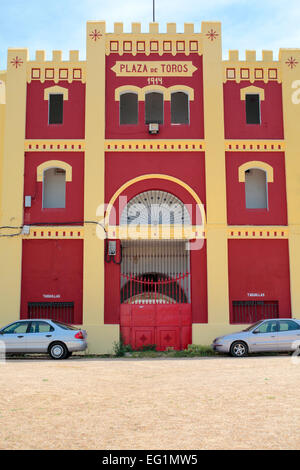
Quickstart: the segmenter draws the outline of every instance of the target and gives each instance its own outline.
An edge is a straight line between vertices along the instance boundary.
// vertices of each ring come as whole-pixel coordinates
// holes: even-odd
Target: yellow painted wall
[[[45,61],[45,51],[37,51],[35,60],[29,62],[27,49],[8,50],[7,72],[0,72],[0,81],[6,82],[6,94],[0,82],[0,224],[20,227],[23,221],[23,191],[24,151],[35,144],[53,151],[61,150],[66,146],[69,152],[72,145],[85,151],[85,185],[84,206],[86,222],[100,219],[100,213],[96,216],[98,206],[104,203],[104,179],[105,149],[116,146],[117,151],[130,151],[129,144],[134,148],[145,145],[146,152],[150,141],[156,151],[170,150],[170,144],[174,146],[175,151],[195,151],[195,144],[206,152],[207,220],[205,230],[207,241],[208,297],[208,325],[193,325],[193,343],[209,344],[215,336],[240,329],[229,324],[228,272],[227,238],[245,238],[245,232],[255,232],[254,239],[260,231],[265,239],[277,230],[284,233],[284,238],[289,238],[292,306],[294,314],[300,316],[300,191],[300,149],[299,145],[300,93],[298,105],[292,99],[299,86],[300,56],[300,49],[281,50],[279,61],[274,60],[272,52],[264,50],[262,61],[257,61],[255,51],[246,51],[246,61],[240,61],[238,51],[230,51],[228,60],[222,61],[222,41],[221,24],[217,22],[202,22],[201,33],[195,33],[193,24],[184,24],[184,34],[178,34],[174,23],[167,24],[167,33],[160,35],[158,23],[150,24],[149,33],[141,33],[141,24],[133,23],[131,33],[124,33],[122,23],[116,23],[113,33],[106,33],[105,22],[87,22],[86,39],[86,61],[79,61],[78,51],[70,51],[70,60],[63,63],[70,77],[79,66],[82,70],[82,81],[86,83],[86,135],[84,140],[76,141],[25,140],[25,119],[26,83],[35,78],[31,70],[40,67],[42,79],[46,78],[48,68],[54,67],[54,82],[58,83],[61,64],[61,51],[54,51],[52,61]],[[177,42],[184,40],[187,46],[191,41],[198,44],[198,53],[203,55],[205,137],[203,141],[193,141],[127,140],[105,141],[105,55],[111,53],[110,41],[119,42],[119,53],[124,53],[126,39],[132,39],[134,57],[138,60],[137,40],[145,41],[146,54],[151,54],[150,42],[154,37],[158,43],[158,53],[163,54],[164,40],[170,41],[175,61]],[[285,150],[288,212],[288,227],[228,227],[226,211],[225,151],[231,148],[236,151],[257,149],[257,158],[266,144],[269,151]],[[223,83],[235,76],[236,81],[246,80],[242,73],[248,67],[250,76],[247,80],[253,83],[258,69],[263,71],[264,81],[271,80],[282,82],[285,135],[285,141],[225,141],[224,136],[223,95]],[[89,353],[111,353],[114,341],[119,340],[119,325],[104,325],[104,241],[97,236],[96,225],[85,224],[83,233],[84,243],[83,328],[87,329],[89,337]],[[11,238],[0,238],[0,292],[3,308],[1,312],[1,325],[17,319],[19,314],[21,283],[21,253],[22,235]],[[16,67],[16,57],[20,63]]]
[[[7,60],[6,93],[6,105],[4,135],[4,146],[2,168],[3,175],[1,188],[2,208],[0,226],[20,227],[23,222],[23,196],[24,174],[24,152],[26,104],[26,66],[28,55],[27,49],[9,49]],[[0,297],[3,301],[1,312],[1,323],[5,323],[19,318],[20,310],[21,275],[22,237],[0,238],[0,258],[1,262],[0,279]],[[17,56],[22,62],[22,66],[16,68],[13,63]],[[21,229],[8,230],[8,233],[16,233]],[[1,234],[5,233],[2,229]]]
[[[207,278],[208,300],[208,323],[224,323],[229,317],[228,278],[227,262],[226,187],[223,102],[223,76],[221,30],[221,23],[203,22],[201,30],[204,36],[203,43],[203,64],[205,141],[206,190],[207,213],[206,217],[207,223],[206,229],[207,237]],[[211,31],[216,35],[213,41],[208,35]]]
[[[1,219],[2,209],[2,205],[1,201],[2,197],[2,193],[1,191],[3,174],[2,171],[3,160],[4,144],[4,140],[5,118],[5,103],[6,99],[5,86],[5,75],[0,73],[0,221]]]
[[[299,72],[300,56],[300,49],[294,49],[285,50],[281,49],[279,57],[282,71],[283,100],[284,128],[286,144],[285,156],[286,168],[287,202],[288,213],[289,233],[290,272],[291,280],[291,293],[292,311],[296,317],[300,317],[300,291],[299,287],[300,283],[300,147],[299,143],[300,117],[300,76]],[[291,58],[297,62],[296,66],[289,65]]]
[[[98,206],[104,203],[104,166],[105,152],[104,148],[105,132],[105,22],[87,22],[87,61],[86,72],[87,76],[86,95],[86,128],[85,151],[85,192],[84,205],[85,221],[95,221]],[[83,318],[84,326],[87,330],[90,339],[90,347],[92,352],[106,352],[110,344],[119,339],[119,325],[104,325],[104,240],[98,238],[95,225],[88,224],[85,229],[84,250],[83,308]],[[95,31],[101,35],[99,40],[94,41],[90,35]],[[97,335],[96,331],[102,334]]]

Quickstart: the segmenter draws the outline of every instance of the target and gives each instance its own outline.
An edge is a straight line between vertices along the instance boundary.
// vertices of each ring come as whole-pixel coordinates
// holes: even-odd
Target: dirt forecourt
[[[10,360],[0,366],[0,449],[6,449],[172,449],[300,449],[299,425],[300,411],[300,365],[293,364],[290,356],[236,358],[222,357],[191,359],[70,359],[65,361],[37,360]]]

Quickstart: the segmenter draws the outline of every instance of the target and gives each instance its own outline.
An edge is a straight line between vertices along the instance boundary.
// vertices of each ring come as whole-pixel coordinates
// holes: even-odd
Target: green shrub
[[[154,344],[145,345],[140,348],[134,350],[130,345],[125,345],[124,341],[122,336],[120,336],[120,340],[114,343],[113,350],[115,357],[124,357],[127,352],[131,353],[133,357],[138,358],[146,357],[150,358],[161,357],[173,357],[177,358],[184,357],[204,357],[216,355],[212,348],[208,346],[198,345],[193,344],[188,346],[188,348],[184,350],[178,351],[173,348],[167,348],[164,352],[157,351],[157,346]]]
[[[146,358],[154,358],[165,357],[165,356],[164,352],[160,352],[152,350],[144,351],[138,350],[140,351],[135,350],[134,352],[133,350],[132,357],[135,358],[141,358],[139,359]]]
[[[120,335],[120,338],[118,342],[114,342],[113,347],[113,352],[116,357],[124,357],[125,353],[134,351],[130,345],[125,345],[124,342],[122,335]]]
[[[196,345],[189,345],[187,349],[178,351],[169,349],[166,352],[166,356],[169,357],[204,357],[216,355],[212,348],[208,346]]]
[[[193,344],[188,346],[187,350],[184,350],[190,355],[202,356],[205,355],[214,355],[215,353],[213,349],[209,346],[197,345]]]
[[[140,348],[137,349],[137,350],[142,352],[151,351],[156,351],[156,347],[158,347],[154,344],[150,344],[148,345],[144,345]]]

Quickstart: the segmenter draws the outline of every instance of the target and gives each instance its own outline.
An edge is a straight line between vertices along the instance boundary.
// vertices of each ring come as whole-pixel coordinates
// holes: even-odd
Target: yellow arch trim
[[[143,100],[145,100],[145,98],[146,94],[154,92],[158,92],[163,94],[165,102],[166,101],[170,100],[168,90],[169,89],[160,85],[148,85],[142,88],[143,96]]]
[[[49,169],[54,168],[59,168],[65,170],[66,174],[66,182],[71,182],[72,180],[72,166],[65,162],[57,160],[50,160],[52,161],[47,161],[41,164],[37,167],[37,179],[38,183],[43,181],[44,172]]]
[[[200,209],[202,220],[204,226],[205,217],[205,213],[203,204],[196,192],[188,185],[181,180],[172,176],[163,174],[146,174],[132,179],[123,184],[115,193],[110,200],[105,218],[105,225],[109,225],[110,212],[120,194],[129,187],[138,182],[146,180],[155,179],[159,179],[164,180],[171,181],[179,185],[189,192],[195,201],[198,205]]]
[[[239,182],[245,182],[245,172],[250,169],[260,169],[265,171],[267,175],[267,182],[269,183],[273,183],[274,181],[274,171],[272,166],[264,162],[260,161],[250,161],[245,163],[238,168]]]
[[[132,93],[137,93],[139,101],[144,101],[147,93],[155,92],[159,92],[163,94],[165,101],[171,101],[171,94],[179,91],[187,93],[189,97],[189,100],[194,101],[194,89],[190,87],[183,85],[177,85],[167,88],[160,85],[148,85],[141,88],[137,86],[129,85],[124,85],[115,89],[115,101],[120,101],[120,95],[127,92]]]
[[[54,86],[52,87],[46,88],[44,91],[44,100],[49,100],[49,96],[52,94],[62,94],[63,96],[64,101],[67,101],[68,99],[68,94],[69,90],[66,88],[65,88],[58,86]]]
[[[194,100],[194,89],[190,87],[183,85],[176,85],[168,88],[168,91],[170,95],[170,99],[171,99],[171,95],[172,93],[181,92],[188,94],[190,102]]]
[[[241,100],[245,101],[246,99],[246,95],[254,94],[258,94],[260,96],[260,100],[263,101],[265,100],[265,90],[262,88],[261,88],[254,86],[251,86],[243,88],[240,90],[240,94]]]
[[[138,87],[139,86],[128,85],[124,85],[115,89],[115,101],[120,101],[120,96],[124,93],[128,92],[129,93],[135,93],[138,95],[138,99],[139,101],[143,101],[143,95],[142,88]]]

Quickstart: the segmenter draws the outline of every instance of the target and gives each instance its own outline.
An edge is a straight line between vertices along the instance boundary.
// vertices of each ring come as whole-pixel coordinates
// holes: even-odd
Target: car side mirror
[[[253,334],[258,334],[259,332],[259,330],[255,330],[254,329]]]

